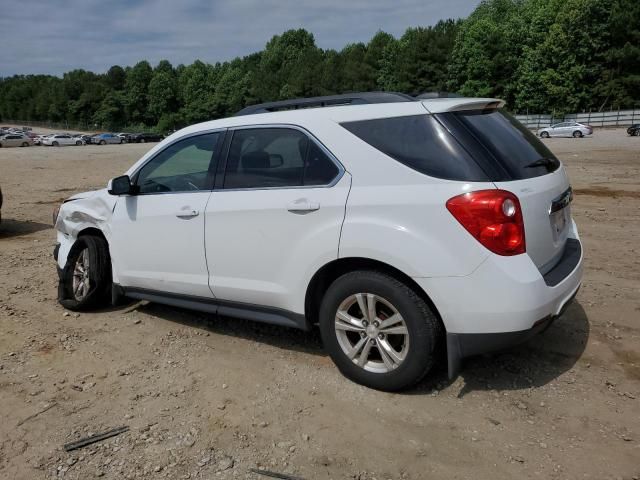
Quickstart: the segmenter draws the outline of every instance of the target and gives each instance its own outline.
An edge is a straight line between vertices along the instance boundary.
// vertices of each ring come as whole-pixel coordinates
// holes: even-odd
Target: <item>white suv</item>
[[[319,325],[326,350],[346,377],[375,389],[397,390],[421,380],[438,358],[438,346],[446,347],[450,377],[456,374],[464,357],[513,345],[546,328],[575,296],[582,277],[582,247],[570,212],[571,190],[564,167],[536,137],[504,111],[500,99],[438,98],[420,101],[397,93],[370,93],[271,103],[246,108],[237,116],[186,127],[161,142],[103,190],[76,195],[65,202],[55,216],[60,302],[69,309],[91,308],[126,297],[304,329]]]

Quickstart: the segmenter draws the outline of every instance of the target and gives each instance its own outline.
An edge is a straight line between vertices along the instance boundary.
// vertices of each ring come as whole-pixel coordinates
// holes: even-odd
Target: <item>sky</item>
[[[409,27],[434,25],[440,19],[465,17],[473,11],[479,0],[215,0],[0,0],[0,76],[41,73],[59,75],[77,67],[103,74],[112,65],[133,65],[141,60],[147,60],[153,65],[166,58],[174,65],[191,63],[197,59],[211,63],[228,60],[261,50],[272,36],[292,28],[304,28],[313,33],[318,47],[340,49],[350,43],[368,40],[380,29],[399,37]]]

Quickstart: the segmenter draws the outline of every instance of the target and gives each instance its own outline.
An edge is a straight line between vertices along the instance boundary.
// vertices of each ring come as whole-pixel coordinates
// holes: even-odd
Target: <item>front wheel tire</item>
[[[395,278],[384,273],[373,271],[357,271],[343,275],[330,286],[323,299],[320,311],[320,329],[325,348],[340,371],[349,379],[371,388],[387,391],[397,391],[415,384],[427,374],[435,362],[437,349],[442,333],[441,323],[424,299],[411,288]]]
[[[574,138],[582,138],[583,136],[582,132],[578,131],[574,131],[572,135],[573,135]]]
[[[109,299],[111,283],[110,260],[107,243],[104,239],[94,236],[84,236],[77,239],[68,256],[66,265],[63,271],[59,286],[59,303],[69,310],[79,311],[99,307],[107,304]]]

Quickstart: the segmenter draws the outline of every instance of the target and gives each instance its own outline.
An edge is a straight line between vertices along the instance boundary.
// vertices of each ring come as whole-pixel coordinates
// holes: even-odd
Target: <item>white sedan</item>
[[[543,138],[556,137],[568,137],[581,138],[585,136],[592,135],[594,129],[590,126],[575,122],[564,122],[556,124],[538,130],[538,135]]]
[[[82,140],[78,138],[75,138],[70,135],[64,134],[55,134],[46,137],[41,140],[41,145],[52,146],[58,146],[77,145],[79,146],[83,144]]]

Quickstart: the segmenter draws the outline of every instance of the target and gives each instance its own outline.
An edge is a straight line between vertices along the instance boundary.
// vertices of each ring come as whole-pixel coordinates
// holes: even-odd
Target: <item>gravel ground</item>
[[[458,379],[448,382],[444,367],[434,372],[417,388],[401,394],[380,393],[344,380],[322,350],[319,335],[229,319],[215,319],[198,313],[145,303],[92,313],[66,313],[57,303],[51,213],[53,206],[73,193],[103,186],[141,156],[151,145],[119,145],[58,148],[35,147],[0,150],[0,183],[5,196],[0,232],[0,477],[10,479],[61,478],[152,478],[191,479],[262,478],[248,471],[260,467],[309,479],[449,479],[453,478],[636,479],[640,476],[640,170],[640,139],[619,130],[596,130],[594,138],[546,140],[568,168],[576,194],[573,211],[584,241],[586,268],[583,287],[565,316],[528,344],[502,354],[468,359]],[[129,432],[67,454],[62,444],[118,426],[129,426]]]

